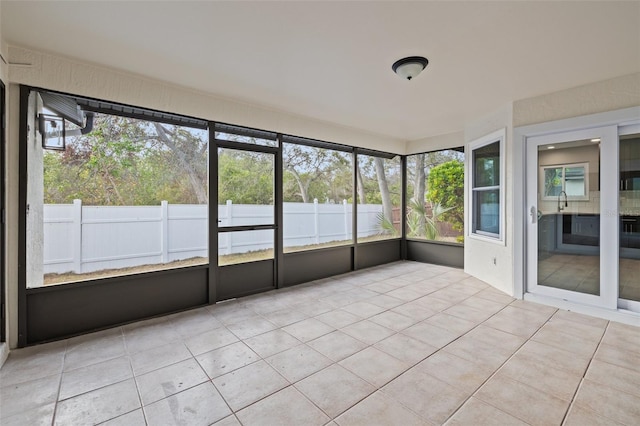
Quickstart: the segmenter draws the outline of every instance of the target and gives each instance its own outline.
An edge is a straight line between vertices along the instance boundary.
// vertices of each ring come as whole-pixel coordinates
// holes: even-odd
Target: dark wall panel
[[[352,259],[352,246],[345,246],[292,253],[288,253],[284,255],[282,274],[284,275],[284,287],[290,286],[345,273],[351,271]]]
[[[372,242],[360,245],[357,248],[357,260],[356,258],[357,269],[361,269],[397,261],[401,259],[401,240],[387,240],[383,241]]]
[[[82,283],[27,290],[27,343],[30,344],[86,332],[163,314],[169,313],[207,304],[207,267],[154,272],[127,277],[122,277]]]
[[[219,271],[217,287],[217,300],[220,301],[243,296],[273,289],[275,288],[274,279],[274,260],[267,260],[220,267]]]
[[[407,259],[409,260],[442,265],[460,268],[464,268],[464,246],[458,245],[438,243],[414,241],[407,241]]]

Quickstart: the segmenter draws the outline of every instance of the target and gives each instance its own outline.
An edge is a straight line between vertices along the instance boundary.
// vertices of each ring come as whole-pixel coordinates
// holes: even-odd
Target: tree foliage
[[[448,210],[442,212],[440,216],[445,221],[451,223],[454,229],[462,231],[464,226],[464,206],[462,201],[464,198],[464,166],[462,162],[458,160],[452,160],[433,167],[429,172],[427,180],[427,186],[428,188],[426,196],[427,200]]]
[[[352,183],[351,156],[347,153],[293,144],[283,144],[283,159],[284,169],[283,184],[284,202],[312,202],[315,198],[320,202],[338,203],[352,198]]]
[[[221,205],[227,200],[231,200],[235,204],[259,204],[268,205],[274,203],[274,190],[273,173],[274,167],[272,155],[268,154],[228,149],[219,149],[218,154],[218,200]]]
[[[66,150],[61,152],[44,151],[44,202],[53,204],[70,203],[75,199],[81,199],[85,205],[158,205],[163,199],[173,203],[203,204],[207,202],[207,153],[208,143],[202,132],[177,126],[162,125],[113,115],[96,114],[93,131],[85,135],[69,138]]]

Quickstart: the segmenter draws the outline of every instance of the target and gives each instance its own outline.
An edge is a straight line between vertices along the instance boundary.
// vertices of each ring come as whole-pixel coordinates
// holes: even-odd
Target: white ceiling
[[[508,102],[640,71],[640,2],[397,2],[291,2],[83,1],[2,1],[2,32],[6,42],[152,77],[218,95],[400,139],[411,140],[463,130],[464,124],[491,112]],[[404,81],[390,70],[394,60],[414,55],[426,56],[431,62],[425,71],[412,81]]]

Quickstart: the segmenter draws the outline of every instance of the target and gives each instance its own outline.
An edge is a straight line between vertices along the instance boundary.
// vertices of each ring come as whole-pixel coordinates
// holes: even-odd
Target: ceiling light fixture
[[[403,58],[397,61],[392,65],[392,70],[401,77],[405,79],[410,80],[414,78],[424,70],[428,64],[427,58],[416,56]]]
[[[590,140],[592,143],[596,143],[601,141],[601,139],[599,138],[594,138]]]

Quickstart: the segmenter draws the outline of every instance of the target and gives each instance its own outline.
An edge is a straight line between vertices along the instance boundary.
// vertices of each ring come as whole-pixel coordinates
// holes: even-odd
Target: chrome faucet
[[[558,196],[558,212],[561,212],[566,207],[568,207],[568,201],[567,194],[563,189]],[[564,206],[562,206],[561,202],[561,198],[563,195],[564,193]]]

